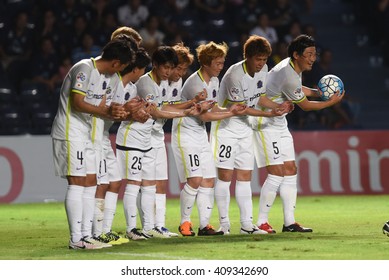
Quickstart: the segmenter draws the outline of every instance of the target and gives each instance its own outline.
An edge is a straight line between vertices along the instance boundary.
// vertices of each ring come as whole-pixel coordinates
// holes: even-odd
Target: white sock
[[[136,228],[137,216],[137,210],[136,203],[137,197],[139,193],[140,186],[131,184],[127,184],[125,190],[123,198],[123,205],[126,221],[126,228],[127,232],[129,232],[134,228]]]
[[[77,242],[82,239],[81,227],[83,208],[82,197],[84,190],[84,186],[73,185],[69,185],[66,192],[65,201],[65,207],[70,233],[71,239],[73,242]]]
[[[137,195],[136,205],[140,219],[141,223],[141,227],[143,228],[144,222],[144,217],[141,205],[142,193],[142,188],[140,188],[138,196]]]
[[[285,176],[283,181],[280,187],[280,196],[282,200],[283,205],[284,217],[284,226],[288,226],[295,223],[294,211],[295,211],[297,196],[297,175],[293,175],[291,176]]]
[[[201,187],[201,185],[198,189],[197,198],[197,205],[199,216],[200,223],[198,228],[202,229],[207,226],[210,222],[212,211],[214,204],[214,188],[209,188]]]
[[[218,179],[216,183],[214,192],[219,214],[219,221],[221,226],[225,226],[230,227],[229,213],[230,197],[230,186],[231,182],[226,182],[219,179]]]
[[[103,232],[106,233],[110,232],[112,228],[113,221],[116,211],[118,196],[118,194],[113,192],[107,191],[105,198],[104,216],[103,221]]]
[[[103,227],[104,211],[104,206],[105,202],[104,199],[100,198],[95,198],[95,206],[94,213],[93,226],[92,230],[93,232],[93,236],[97,237],[101,235],[103,231]]]
[[[92,237],[92,228],[94,215],[95,205],[95,198],[96,190],[97,186],[92,186],[90,187],[85,187],[84,190],[82,199],[83,207],[82,231],[83,237],[87,236]]]
[[[281,184],[284,179],[284,177],[269,174],[262,187],[261,190],[259,201],[259,211],[257,225],[259,226],[264,223],[268,223],[268,219],[269,213],[274,202],[277,194],[277,192]]]
[[[146,232],[154,228],[155,220],[155,204],[156,186],[154,185],[152,186],[142,186],[141,190],[142,194],[141,199],[141,205],[144,219],[144,223],[143,228]]]
[[[186,183],[180,193],[180,203],[181,217],[181,221],[180,225],[186,221],[191,221],[190,217],[196,198],[199,189],[195,189],[190,186]]]
[[[156,193],[155,204],[155,209],[156,213],[155,218],[155,226],[158,227],[165,227],[166,209],[166,194],[162,194]]]
[[[240,219],[241,227],[244,228],[251,228],[253,224],[252,220],[253,220],[252,216],[253,210],[252,196],[251,183],[250,181],[236,181],[235,194],[236,199],[238,206],[240,210]]]

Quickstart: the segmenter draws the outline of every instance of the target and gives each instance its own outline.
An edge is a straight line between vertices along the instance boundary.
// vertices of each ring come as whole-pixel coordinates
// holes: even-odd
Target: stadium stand
[[[309,27],[316,32],[315,36],[320,48],[330,49],[333,54],[332,71],[343,79],[346,87],[346,94],[353,98],[353,108],[358,128],[371,129],[389,129],[388,114],[385,104],[389,102],[389,62],[387,51],[388,39],[387,32],[377,33],[368,20],[369,15],[377,14],[376,1],[322,0],[284,0],[272,1],[266,0],[230,1],[168,1],[148,0],[140,2],[147,8],[149,15],[158,17],[159,29],[164,35],[164,40],[159,44],[171,44],[183,40],[193,51],[199,42],[210,40],[227,42],[230,48],[224,69],[241,59],[241,48],[251,29],[256,25],[258,16],[266,11],[269,15],[270,24],[277,30],[279,41],[274,47],[272,56],[268,62],[270,67],[285,56],[284,50],[287,41],[300,32],[305,32]],[[1,134],[46,134],[50,132],[48,124],[55,113],[58,100],[60,78],[57,84],[51,85],[49,89],[33,81],[34,60],[40,52],[40,44],[43,38],[50,37],[54,47],[53,52],[59,62],[68,61],[73,51],[81,46],[81,37],[86,31],[94,37],[96,44],[101,46],[108,41],[111,33],[120,24],[118,16],[120,8],[132,1],[120,0],[64,0],[56,4],[47,0],[7,0],[0,2],[0,109],[2,121],[13,122],[16,127],[13,131],[8,124],[2,124]],[[382,31],[389,30],[386,18],[381,16],[383,20],[374,22]],[[58,77],[63,77],[64,66],[60,62],[56,65]],[[146,21],[140,21],[138,31],[145,26]],[[380,15],[388,13],[389,7],[385,6]],[[305,129],[318,129],[317,123]],[[22,118],[29,120],[23,125],[19,125]],[[297,120],[292,118],[291,122],[299,122],[297,113]],[[194,63],[191,70],[195,69],[198,65]],[[293,125],[294,129],[299,129],[298,125]],[[293,24],[296,28],[290,29]],[[344,129],[357,127],[344,127]]]

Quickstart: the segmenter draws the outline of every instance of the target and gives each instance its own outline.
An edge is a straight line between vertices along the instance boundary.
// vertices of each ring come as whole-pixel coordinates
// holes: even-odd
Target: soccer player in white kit
[[[53,123],[51,135],[53,142],[54,165],[56,176],[67,177],[68,187],[65,199],[65,206],[70,232],[69,249],[98,249],[103,247],[99,244],[94,242],[94,238],[82,236],[82,225],[93,220],[93,210],[86,215],[84,210],[84,194],[88,193],[89,201],[89,191],[87,187],[87,164],[95,164],[86,161],[86,147],[91,140],[90,136],[91,126],[90,119],[91,114],[107,118],[114,118],[118,119],[125,116],[123,108],[116,108],[113,112],[112,107],[105,106],[105,94],[102,90],[103,86],[103,81],[106,75],[110,76],[123,69],[129,64],[133,57],[131,45],[127,40],[118,38],[109,42],[103,49],[102,55],[96,59],[84,59],[74,65],[67,75],[62,85],[58,111]]]
[[[115,245],[126,243],[130,240],[122,237],[114,231],[112,231],[112,224],[114,216],[116,212],[116,208],[119,190],[122,185],[122,180],[115,153],[114,153],[109,136],[109,130],[112,124],[111,120],[105,120],[104,127],[102,145],[102,158],[99,167],[99,184],[96,191],[95,200],[95,207],[93,225],[93,234],[99,241]],[[145,68],[150,62],[148,54],[143,50],[138,50],[136,54],[135,62],[127,66],[121,73],[121,80],[118,84],[119,90],[115,90],[115,98],[120,100],[124,97],[119,96],[124,94],[123,84],[125,85],[130,82],[134,82],[138,80],[140,76],[144,74]],[[135,44],[139,47],[142,39],[137,31],[130,27],[123,26],[116,29],[111,35],[111,40],[119,36],[125,35],[133,39]],[[136,118],[142,110],[132,112],[131,118]],[[129,103],[140,103],[135,99],[131,99]],[[112,102],[112,99],[107,100],[107,105]]]
[[[244,59],[230,67],[222,78],[218,98],[218,103],[228,108],[234,104],[240,103],[248,106],[247,115],[241,116],[236,116],[226,119],[217,122],[214,133],[211,136],[211,143],[218,173],[218,179],[215,186],[215,194],[216,202],[219,212],[220,230],[226,234],[230,233],[229,209],[230,199],[230,185],[232,180],[234,169],[236,172],[236,178],[235,197],[240,210],[241,234],[267,234],[268,232],[260,229],[253,224],[252,217],[253,209],[251,183],[251,177],[254,166],[253,136],[253,131],[249,122],[248,115],[254,116],[269,117],[277,115],[282,115],[283,111],[279,110],[263,111],[256,108],[259,99],[266,89],[266,78],[268,70],[266,63],[272,51],[270,43],[263,37],[253,35],[248,38],[243,47]],[[277,107],[277,103],[272,104]]]
[[[102,192],[103,198],[96,198],[98,207],[95,210],[96,222],[100,227],[100,231],[95,233],[98,237],[98,241],[115,245],[129,242],[127,238],[123,238],[113,230],[112,232],[112,224],[116,210],[118,195],[122,183],[122,179],[117,159],[112,149],[109,137],[109,129],[110,125],[106,120],[104,134],[103,151],[104,151],[101,163],[100,170],[106,170],[107,175],[100,179],[100,188],[104,188]],[[144,74],[146,67],[150,64],[151,59],[146,51],[142,47],[136,51],[135,62],[128,65],[124,70],[120,72],[121,77],[121,81],[116,90],[114,98],[112,100],[113,103],[122,104],[135,101],[136,92],[134,83]],[[135,116],[131,116],[131,120],[140,119]],[[145,121],[149,118],[147,117],[140,121]]]
[[[166,213],[166,199],[168,174],[167,157],[165,144],[162,127],[158,126],[159,131],[153,130],[152,136],[157,136],[152,138],[153,148],[157,150],[157,156],[156,171],[157,169],[156,183],[155,226],[166,235],[173,237],[179,236],[177,234],[168,230],[165,225]],[[182,77],[185,75],[189,67],[193,62],[194,58],[189,49],[182,43],[178,43],[172,46],[178,57],[178,64],[171,72],[168,79],[168,83],[167,92],[163,102],[179,109],[189,109],[193,104],[203,100],[205,100],[206,94],[203,92],[195,96],[193,99],[186,102],[181,102]],[[173,119],[173,123],[177,123],[176,118]]]
[[[117,155],[123,179],[127,180],[127,184],[124,195],[123,201],[127,225],[127,234],[130,239],[141,239],[141,236],[148,238],[153,237],[165,238],[169,236],[163,234],[159,229],[155,227],[155,204],[156,182],[156,153],[152,145],[151,135],[155,119],[166,118],[182,117],[192,112],[192,109],[183,110],[167,109],[167,105],[162,107],[162,96],[166,95],[167,81],[172,69],[176,67],[178,61],[176,53],[171,47],[164,46],[159,48],[153,53],[152,60],[153,69],[141,77],[136,84],[137,95],[151,104],[148,109],[153,108],[149,112],[153,118],[148,120],[144,123],[134,122],[122,122],[117,134],[116,143]],[[137,209],[136,202],[141,187],[141,210],[143,214],[143,228],[141,232],[136,229]]]
[[[219,89],[219,83],[218,76],[223,68],[228,48],[226,44],[217,44],[213,42],[199,45],[196,50],[200,68],[187,79],[184,84],[182,90],[182,101],[192,100],[199,93],[205,91],[207,94],[207,100],[201,103],[204,107],[204,112],[198,116],[182,118],[173,126],[172,137],[172,145],[179,176],[181,182],[185,184],[180,194],[181,219],[179,229],[180,233],[184,236],[194,236],[193,226],[190,218],[193,206],[196,200],[200,219],[198,235],[202,236],[217,235],[223,234],[223,232],[215,231],[213,227],[209,224],[214,203],[214,181],[216,176],[216,172],[211,150],[205,125],[205,122],[218,120],[232,116],[238,113],[236,107],[231,110],[222,109],[215,105],[211,110],[209,105],[217,101],[217,93]],[[243,105],[240,110],[243,112],[245,108]]]
[[[286,115],[268,118],[253,118],[255,156],[258,168],[266,166],[268,175],[262,187],[260,197],[260,205],[257,226],[265,228],[274,231],[268,222],[268,215],[276,197],[277,191],[279,191],[283,206],[284,219],[283,232],[313,232],[311,228],[304,227],[296,223],[294,215],[297,197],[297,169],[295,161],[295,154],[293,140],[292,136],[288,129]],[[307,97],[318,97],[318,90],[303,86],[301,79],[302,72],[311,70],[312,66],[316,59],[316,51],[315,42],[312,37],[305,35],[300,35],[291,42],[288,47],[288,57],[280,62],[268,73],[266,91],[266,96],[275,102],[280,104],[285,101],[290,100],[299,106],[302,110],[319,110],[333,105],[340,102],[344,94],[334,94],[328,101],[311,101]]]

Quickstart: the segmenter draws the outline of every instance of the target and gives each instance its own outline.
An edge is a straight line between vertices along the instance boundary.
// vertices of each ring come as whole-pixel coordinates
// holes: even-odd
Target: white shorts
[[[55,174],[57,176],[65,177],[68,176],[80,176],[85,177],[87,173],[87,169],[86,152],[87,141],[70,141],[64,140],[52,139],[53,147],[53,154]]]
[[[180,181],[182,183],[186,182],[188,178],[196,177],[209,178],[216,178],[216,169],[210,145],[207,139],[206,133],[202,136],[204,137],[196,138],[186,135],[181,135],[179,140],[173,135],[172,139],[172,143],[173,153]]]
[[[116,148],[116,150],[118,163],[122,179],[132,180],[140,182],[144,179],[149,180],[155,180],[155,155],[154,157],[155,150],[151,149],[147,151],[143,151],[138,149],[130,148],[124,150]]]
[[[102,158],[100,162],[98,177],[98,180],[100,184],[109,184],[109,182],[113,182],[120,181],[122,180],[119,165],[116,156],[113,150],[110,142],[108,138],[108,143],[104,142],[103,145],[103,153]]]
[[[250,137],[238,138],[223,137],[218,134],[217,138],[213,137],[211,139],[211,143],[215,160],[216,167],[231,170],[235,169],[248,170],[254,170],[254,160],[253,139],[250,134]]]
[[[166,147],[164,146],[162,147],[157,147],[152,149],[156,152],[152,154],[155,156],[154,162],[155,160],[155,179],[158,180],[167,180],[168,178],[168,168]]]
[[[86,169],[86,173],[89,174],[98,174],[98,172],[97,172],[100,168],[100,163],[102,156],[102,149],[101,144],[94,144],[90,141],[87,142],[85,153],[87,155],[85,156],[87,164]]]
[[[294,144],[292,136],[289,130],[279,131],[271,131],[265,130],[263,131],[254,131],[254,147],[255,157],[258,168],[259,168],[271,165],[277,165],[282,164],[286,161],[295,161],[295,155]]]

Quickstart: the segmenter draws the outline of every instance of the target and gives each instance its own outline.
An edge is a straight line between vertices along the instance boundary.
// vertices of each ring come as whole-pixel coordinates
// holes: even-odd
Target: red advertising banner
[[[298,171],[298,187],[299,195],[338,195],[361,194],[389,194],[389,130],[387,131],[320,131],[292,132],[294,138]],[[51,145],[51,138],[47,136],[9,136],[0,138],[0,203],[38,202],[43,201],[59,201],[64,199],[67,186],[66,180],[54,176],[53,159]],[[181,189],[177,174],[170,141],[170,135],[166,135],[166,144],[168,156],[169,176],[168,189],[167,193],[168,197],[178,197]],[[253,172],[252,181],[252,190],[254,195],[259,195],[261,186],[266,178],[266,168]],[[234,194],[234,182],[230,192]],[[112,139],[115,144],[114,135]]]
[[[389,194],[389,131],[349,131],[327,132],[319,131],[321,132],[292,132],[294,140],[296,153],[296,161],[298,166],[299,188],[300,193],[305,195],[328,194]]]

